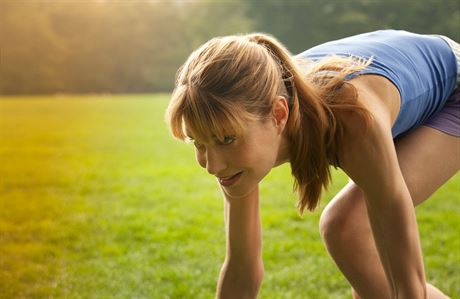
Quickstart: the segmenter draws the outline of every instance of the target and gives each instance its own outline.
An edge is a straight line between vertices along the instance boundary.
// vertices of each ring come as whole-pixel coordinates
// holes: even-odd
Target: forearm
[[[414,208],[408,191],[404,191],[397,196],[389,196],[379,200],[376,194],[368,203],[368,213],[378,251],[389,282],[392,288],[393,297],[398,298],[425,298],[426,294],[424,270],[418,231]]]

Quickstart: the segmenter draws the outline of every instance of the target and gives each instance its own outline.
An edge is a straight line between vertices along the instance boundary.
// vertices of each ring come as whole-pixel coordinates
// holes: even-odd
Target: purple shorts
[[[426,126],[431,127],[451,135],[458,137],[460,137],[460,87],[457,87],[447,101],[444,106],[439,112],[434,115],[423,124]]]
[[[456,88],[452,94],[448,99],[443,108],[424,123],[424,125],[431,127],[451,135],[458,137],[460,137],[460,44],[445,36],[437,35],[441,38],[446,41],[451,48],[456,58],[457,62],[457,80]]]

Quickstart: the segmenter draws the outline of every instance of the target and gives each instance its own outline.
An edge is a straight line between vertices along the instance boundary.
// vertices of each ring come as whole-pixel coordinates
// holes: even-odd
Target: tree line
[[[415,32],[443,34],[460,41],[460,2],[456,0],[324,0],[298,0],[292,1],[270,0],[237,0],[213,1],[173,0],[169,1],[153,0],[71,0],[67,1],[47,0],[0,0],[0,94],[100,93],[125,93],[168,92],[172,90],[176,71],[192,51],[211,37],[231,34],[257,31],[270,33],[284,43],[293,55],[324,41],[373,30],[388,28],[403,29]]]

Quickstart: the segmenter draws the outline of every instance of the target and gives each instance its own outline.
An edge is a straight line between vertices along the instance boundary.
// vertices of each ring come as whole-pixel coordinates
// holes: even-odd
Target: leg
[[[372,298],[390,298],[390,290],[373,239],[363,195],[359,187],[351,182],[342,189],[328,205],[321,216],[320,229],[328,251],[353,288],[355,298]],[[445,182],[456,173],[460,166],[460,139],[428,127],[422,126],[412,133],[400,139],[395,144],[401,169],[415,205],[422,203]],[[446,298],[442,293],[431,285],[427,285],[429,298]]]

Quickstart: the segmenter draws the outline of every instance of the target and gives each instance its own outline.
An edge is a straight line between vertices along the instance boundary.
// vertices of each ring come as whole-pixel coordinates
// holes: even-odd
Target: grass
[[[167,103],[168,95],[131,95],[127,96],[36,97],[4,98],[0,101],[0,298],[213,298],[219,270],[224,257],[224,235],[222,201],[214,180],[194,162],[192,147],[172,140],[163,121],[163,113]],[[327,202],[348,180],[341,171],[334,173],[334,184],[324,196],[320,210],[300,218],[295,208],[296,197],[291,192],[292,181],[287,165],[273,170],[261,187],[262,218],[264,231],[264,257],[266,273],[259,298],[350,298],[349,287],[327,254],[321,242],[317,227],[320,212]],[[460,175],[456,175],[417,211],[426,265],[427,279],[455,298],[460,295],[460,205]]]

